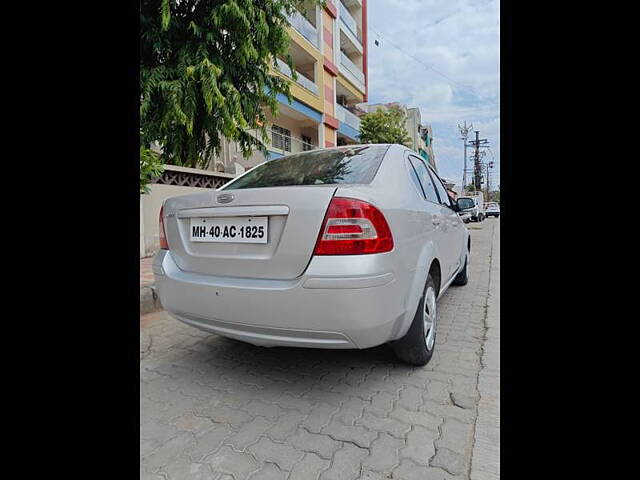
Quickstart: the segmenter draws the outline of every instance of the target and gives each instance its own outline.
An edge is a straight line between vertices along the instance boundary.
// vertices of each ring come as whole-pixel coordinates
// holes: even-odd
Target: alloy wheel
[[[435,289],[431,286],[429,286],[426,291],[425,295],[423,316],[425,339],[428,352],[432,350],[435,342],[436,324],[437,320],[436,299]]]

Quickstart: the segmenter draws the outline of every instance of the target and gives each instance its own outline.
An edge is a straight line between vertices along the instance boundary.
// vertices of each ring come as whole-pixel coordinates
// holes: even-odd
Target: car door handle
[[[432,222],[436,227],[440,225],[441,221],[439,217],[435,216],[432,217]]]

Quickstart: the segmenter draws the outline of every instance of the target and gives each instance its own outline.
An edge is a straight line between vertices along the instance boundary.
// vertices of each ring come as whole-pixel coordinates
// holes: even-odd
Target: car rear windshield
[[[260,165],[220,190],[227,190],[285,186],[321,185],[326,184],[366,184],[371,183],[389,146],[385,145],[372,145],[311,151],[287,156],[272,160]]]

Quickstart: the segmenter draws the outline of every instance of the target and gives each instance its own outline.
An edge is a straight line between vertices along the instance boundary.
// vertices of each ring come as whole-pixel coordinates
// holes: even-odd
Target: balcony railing
[[[271,137],[272,141],[269,150],[275,152],[285,155],[317,149],[319,146],[306,142],[301,139],[283,134],[274,130],[271,130]]]
[[[337,117],[339,121],[343,122],[358,131],[360,130],[360,125],[361,121],[360,118],[351,112],[346,108],[339,104],[337,106]]]
[[[296,83],[297,83],[308,90],[317,95],[319,94],[319,87],[311,80],[299,72],[296,72],[297,76]],[[277,60],[278,69],[281,73],[290,78],[292,78],[292,72],[287,63],[277,57],[276,62]]]
[[[360,83],[364,85],[365,79],[364,73],[341,51],[340,58],[341,65],[345,67]]]
[[[340,17],[344,23],[354,36],[361,42],[362,40],[361,35],[357,26],[357,23],[349,11],[340,0],[339,5],[340,13]]]
[[[296,30],[305,38],[317,48],[319,48],[318,39],[317,29],[303,14],[296,10],[292,14],[287,17],[292,27]]]

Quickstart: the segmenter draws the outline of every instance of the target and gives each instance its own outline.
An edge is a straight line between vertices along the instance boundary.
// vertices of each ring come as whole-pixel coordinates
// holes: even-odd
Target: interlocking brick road
[[[471,279],[465,287],[451,287],[440,301],[436,351],[429,365],[415,368],[398,362],[387,345],[364,351],[276,348],[260,348],[201,332],[170,318],[164,311],[141,316],[140,345],[140,476],[146,479],[306,479],[419,479],[424,480],[469,479],[479,396],[478,388],[489,281],[492,234],[496,220],[491,219],[479,224],[471,224],[472,246]]]

